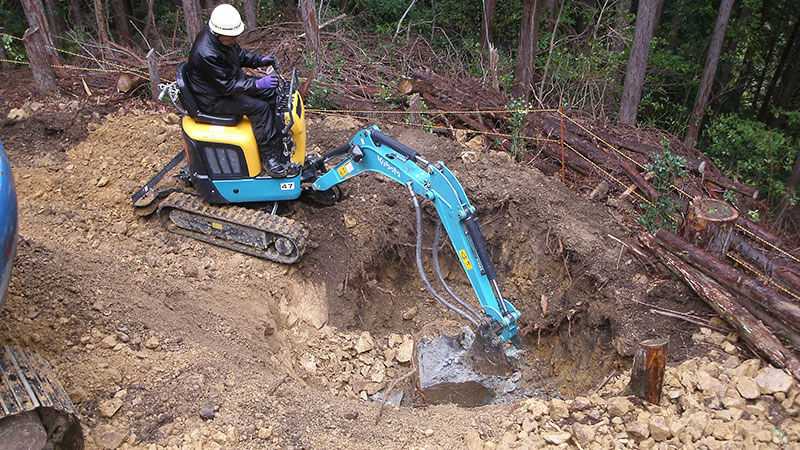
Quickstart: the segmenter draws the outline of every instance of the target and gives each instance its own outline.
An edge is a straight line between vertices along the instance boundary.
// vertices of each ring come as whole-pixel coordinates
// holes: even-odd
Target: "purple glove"
[[[266,56],[262,57],[261,62],[261,66],[277,66],[277,57],[273,55],[268,55],[270,56]]]
[[[271,89],[276,87],[278,83],[277,76],[274,74],[270,74],[260,78],[256,80],[256,87],[260,89]]]

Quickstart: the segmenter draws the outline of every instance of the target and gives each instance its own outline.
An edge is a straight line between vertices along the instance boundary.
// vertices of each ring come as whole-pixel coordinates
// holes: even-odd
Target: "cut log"
[[[774,245],[777,245],[778,239],[776,235],[765,230],[757,224],[741,216],[737,220],[737,224],[750,233],[755,236],[761,239]]]
[[[789,371],[795,379],[800,380],[800,360],[776,338],[770,330],[717,282],[671,253],[665,248],[658,245],[652,235],[646,234],[639,237],[643,244],[652,250],[667,267],[679,276],[727,322],[739,332],[740,336],[756,349],[756,351],[772,363]]]
[[[657,241],[667,249],[734,291],[746,296],[765,308],[788,325],[800,330],[800,304],[771,289],[764,286],[756,280],[743,274],[709,254],[693,246],[679,236],[665,229],[660,229],[656,234]]]
[[[641,342],[635,353],[628,388],[632,394],[653,404],[658,405],[660,402],[666,358],[667,344],[667,339],[654,339]]]
[[[623,170],[639,189],[648,200],[652,201],[660,195],[652,185],[648,182],[645,179],[636,169],[633,164],[628,161],[624,161],[620,163]]]
[[[718,259],[724,259],[728,251],[734,229],[734,224],[739,215],[737,210],[726,202],[710,198],[700,198],[694,200],[690,206],[683,227],[682,235],[688,241],[699,246]]]

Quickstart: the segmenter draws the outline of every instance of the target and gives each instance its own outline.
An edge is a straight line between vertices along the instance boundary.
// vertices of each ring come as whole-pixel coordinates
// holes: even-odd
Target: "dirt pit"
[[[83,416],[90,448],[190,446],[313,448],[326,447],[403,447],[433,443],[446,448],[463,447],[463,436],[475,429],[489,441],[501,434],[502,411],[526,397],[568,397],[592,392],[611,375],[623,371],[638,341],[670,335],[670,358],[674,363],[703,350],[693,345],[689,325],[651,313],[642,303],[701,314],[708,311],[682,284],[655,276],[613,238],[631,240],[624,216],[569,191],[560,181],[510,161],[505,155],[481,152],[417,129],[382,126],[382,130],[432,160],[442,160],[458,176],[477,212],[505,297],[520,310],[523,353],[519,369],[503,376],[514,385],[506,399],[482,398],[478,385],[462,404],[467,408],[427,400],[412,384],[414,343],[452,335],[465,324],[426,292],[416,272],[414,210],[405,188],[372,174],[345,183],[343,200],[329,208],[298,201],[281,206],[281,213],[307,224],[311,242],[302,261],[292,266],[278,265],[182,238],[164,230],[155,218],[135,217],[129,197],[182,147],[180,131],[165,112],[124,109],[98,120],[55,103],[47,106],[52,117],[83,117],[88,137],[55,157],[45,149],[19,151],[14,142],[46,140],[39,134],[26,137],[26,121],[5,126],[15,138],[5,143],[15,169],[20,205],[21,243],[2,329],[4,339],[34,349],[49,359]],[[310,151],[324,151],[339,146],[368,124],[347,118],[313,116],[309,122]],[[478,305],[449,245],[440,249],[443,276],[458,295]],[[432,205],[424,203],[425,269],[433,280],[430,252],[435,220]],[[397,407],[369,400],[403,393]]]

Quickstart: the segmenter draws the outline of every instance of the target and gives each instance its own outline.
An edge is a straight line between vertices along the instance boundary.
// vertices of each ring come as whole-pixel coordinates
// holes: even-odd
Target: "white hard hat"
[[[212,31],[217,34],[227,36],[238,36],[242,34],[245,27],[242,21],[239,13],[236,8],[229,4],[220,4],[212,12],[209,22],[209,26]]]

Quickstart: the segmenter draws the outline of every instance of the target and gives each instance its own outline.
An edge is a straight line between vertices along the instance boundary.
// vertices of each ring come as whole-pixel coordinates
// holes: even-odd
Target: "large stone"
[[[580,444],[585,447],[591,443],[595,441],[596,432],[594,427],[577,422],[572,425],[573,435],[578,442]]]
[[[549,412],[551,419],[555,420],[559,420],[568,418],[570,414],[566,403],[563,399],[553,398],[550,403]]]
[[[98,411],[102,417],[110,418],[120,409],[123,404],[123,400],[119,398],[112,398],[101,403],[98,407]]]
[[[713,394],[718,392],[722,387],[722,383],[717,379],[707,373],[701,373],[698,379],[697,388],[705,393],[709,394]]]
[[[633,438],[640,441],[648,438],[650,434],[649,427],[647,423],[639,420],[634,420],[625,425],[625,431]]]
[[[788,392],[793,382],[793,378],[782,370],[770,367],[768,367],[759,371],[755,378],[755,381],[758,385],[762,394],[784,393]]]
[[[651,416],[649,423],[649,427],[650,435],[655,441],[659,442],[667,440],[672,437],[672,433],[669,426],[668,426],[664,417],[660,416]]]
[[[686,426],[685,431],[691,435],[693,441],[696,441],[702,438],[708,425],[710,418],[708,413],[702,411],[691,414],[685,422]]]
[[[99,448],[108,449],[116,449],[120,447],[126,438],[127,435],[115,429],[112,425],[102,424],[96,427],[93,433],[93,436],[96,444]]]
[[[403,363],[410,362],[413,356],[414,343],[414,339],[407,339],[399,346],[396,356],[397,361]]]
[[[719,423],[715,422],[712,425],[712,429],[711,434],[714,438],[725,441],[732,440],[734,436],[734,427],[732,423],[727,422],[723,422]]]
[[[355,350],[359,353],[364,353],[369,351],[374,348],[374,341],[370,333],[365,330],[359,337],[357,342],[355,346]]]
[[[533,398],[526,400],[527,406],[528,411],[533,419],[538,419],[548,413],[549,409],[547,403],[543,400]]]
[[[627,414],[631,411],[633,407],[633,403],[625,397],[611,397],[607,402],[607,407],[608,413],[614,416],[621,417]]]
[[[761,394],[759,385],[753,378],[746,376],[737,376],[732,380],[737,390],[742,397],[749,400],[757,399]]]
[[[27,119],[28,115],[27,111],[21,108],[12,108],[8,114],[7,119],[12,121],[17,120],[22,120]]]
[[[544,432],[546,433],[541,433],[541,437],[548,443],[552,445],[560,445],[565,443],[569,441],[573,436],[568,432]]]

